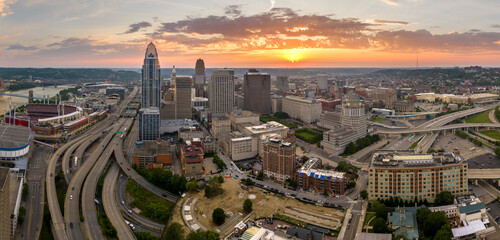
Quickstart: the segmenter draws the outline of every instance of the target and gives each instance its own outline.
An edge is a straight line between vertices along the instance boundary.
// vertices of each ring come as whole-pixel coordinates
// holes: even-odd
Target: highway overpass
[[[380,134],[405,134],[428,133],[437,133],[443,131],[460,129],[479,128],[500,128],[500,124],[496,123],[464,123],[460,124],[454,124],[436,127],[433,126],[425,128],[417,128],[408,129],[388,130],[378,130],[377,132]]]

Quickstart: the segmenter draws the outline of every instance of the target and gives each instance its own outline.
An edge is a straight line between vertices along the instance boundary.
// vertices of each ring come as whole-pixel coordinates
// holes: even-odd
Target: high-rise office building
[[[175,90],[174,94],[175,102],[175,118],[178,119],[186,119],[184,118],[190,119],[192,118],[191,103],[191,77],[175,77]]]
[[[138,113],[139,117],[138,116],[139,124],[139,141],[156,141],[160,136],[160,113],[159,108],[153,107],[148,108],[141,108]]]
[[[261,73],[254,69],[249,69],[249,71],[244,74],[244,84],[243,88],[244,92],[244,110],[265,114],[271,114],[271,105],[270,84],[271,80],[269,74],[265,73]]]
[[[152,141],[156,140],[160,137],[159,133],[160,127],[160,117],[161,97],[160,91],[161,90],[160,66],[156,46],[152,42],[147,46],[142,72],[142,107],[139,111],[139,141]]]
[[[160,68],[158,56],[156,48],[154,44],[150,43],[147,48],[146,51],[144,62],[142,69],[142,108],[155,107],[159,108],[161,99],[160,93],[161,87]]]
[[[205,97],[207,96],[206,91],[207,85],[206,81],[205,66],[203,59],[199,59],[196,61],[195,70],[195,74],[191,77],[193,77],[193,83],[195,90],[195,96],[198,97]]]
[[[288,76],[277,76],[277,84],[276,86],[279,91],[283,92],[287,92],[289,89],[289,87]]]
[[[328,88],[328,76],[326,75],[321,75],[317,76],[317,84],[320,90],[327,90]]]
[[[203,59],[197,59],[195,67],[195,74],[203,74],[204,76],[205,72],[205,65]]]
[[[264,143],[263,144],[263,171],[266,176],[279,181],[284,181],[287,179],[292,177],[295,170],[296,162],[296,153],[295,138],[293,135],[289,135],[281,139],[275,138],[268,139],[270,140]]]
[[[357,132],[357,137],[360,138],[365,137],[367,133],[367,126],[365,112],[364,104],[356,93],[349,92],[346,97],[343,101],[342,106],[342,114],[341,123],[342,127],[348,127]]]
[[[226,69],[222,69],[213,72],[210,80],[208,85],[208,89],[209,107],[212,114],[218,115],[232,112],[234,107],[234,70]]]

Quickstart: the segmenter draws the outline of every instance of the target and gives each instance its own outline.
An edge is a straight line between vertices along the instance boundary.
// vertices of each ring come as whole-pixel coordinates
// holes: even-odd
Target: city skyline
[[[468,1],[388,0],[327,1],[301,2],[293,0],[261,0],[248,5],[241,1],[224,1],[218,0],[185,2],[152,0],[147,2],[127,1],[118,3],[114,1],[94,1],[0,0],[0,67],[138,67],[137,61],[143,53],[143,45],[151,42],[155,43],[167,66],[192,67],[197,58],[205,59],[207,68],[230,67],[287,67],[291,68],[318,67],[415,67],[417,63],[421,67],[445,67],[479,65],[490,67],[500,66],[500,22],[497,17],[500,13],[500,3],[495,1],[476,3]]]

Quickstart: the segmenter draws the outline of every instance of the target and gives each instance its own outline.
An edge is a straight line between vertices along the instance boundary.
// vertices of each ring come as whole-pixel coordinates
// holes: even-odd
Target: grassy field
[[[300,139],[308,142],[313,144],[321,142],[321,141],[323,138],[323,134],[322,132],[306,128],[302,128],[295,131],[295,133],[296,137]]]
[[[126,187],[126,191],[130,196],[134,198],[130,205],[131,208],[137,207],[142,212],[139,214],[156,222],[164,224],[170,215],[170,213],[174,204],[156,195],[138,184],[134,181],[129,179]]]
[[[466,123],[492,123],[489,117],[489,112],[492,111],[492,110],[488,111],[487,111],[470,116],[465,119]]]
[[[500,140],[500,131],[496,130],[485,130],[483,131],[479,131],[483,134],[487,136],[495,139]]]
[[[386,118],[377,117],[377,118],[372,121],[375,122],[380,122],[388,119]]]

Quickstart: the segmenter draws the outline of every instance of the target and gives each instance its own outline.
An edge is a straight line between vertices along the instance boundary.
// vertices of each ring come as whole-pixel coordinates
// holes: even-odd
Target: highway
[[[108,161],[112,154],[116,145],[116,136],[106,147],[88,175],[85,181],[82,192],[81,202],[82,214],[85,220],[84,221],[83,226],[86,237],[86,239],[105,239],[100,226],[98,222],[98,218],[96,208],[95,196],[97,184],[101,175],[105,169],[107,165]]]
[[[121,214],[119,206],[117,202],[116,194],[117,183],[118,177],[120,170],[116,163],[113,163],[104,181],[102,192],[102,202],[107,216],[117,231],[117,235],[118,239],[135,239],[135,236],[130,228],[126,223],[125,220]]]
[[[129,212],[130,208],[129,209],[127,205],[121,204],[122,200],[125,204],[126,200],[125,199],[125,194],[128,177],[122,175],[118,180],[117,188],[116,197],[120,203],[119,206],[122,212],[124,217],[132,222],[136,222],[136,228],[141,228],[145,231],[149,232],[155,235],[160,236],[162,231],[165,226],[164,224],[157,223],[142,216],[137,214],[133,211]]]
[[[116,160],[121,169],[127,176],[135,181],[140,185],[159,196],[167,200],[175,203],[178,199],[177,195],[169,192],[158,187],[152,184],[137,173],[131,166],[124,156],[122,144],[118,144],[115,153]]]
[[[378,130],[379,135],[380,134],[402,134],[423,133],[429,133],[446,130],[460,129],[467,128],[478,128],[485,127],[496,128],[500,128],[500,124],[496,123],[461,123],[459,124],[453,124],[442,126],[430,126],[426,128],[401,129],[399,130]]]
[[[53,225],[55,232],[52,233],[56,239],[68,239],[68,236],[66,235],[65,224],[59,205],[57,197],[55,182],[56,170],[57,161],[60,157],[69,147],[74,145],[89,135],[93,135],[101,131],[109,123],[113,123],[107,119],[95,127],[90,129],[83,133],[78,137],[65,144],[58,149],[56,151],[51,157],[48,161],[47,165],[46,180],[47,199]]]
[[[68,188],[66,196],[64,210],[65,208],[65,220],[66,222],[68,235],[70,239],[84,239],[80,224],[80,202],[82,187],[87,176],[96,162],[99,158],[104,148],[109,142],[112,138],[115,132],[123,122],[125,119],[120,119],[114,128],[115,131],[107,132],[105,138],[101,142],[97,148],[87,160],[78,169],[72,178]],[[84,221],[88,221],[87,220],[84,216]],[[72,196],[72,199],[69,197]]]

